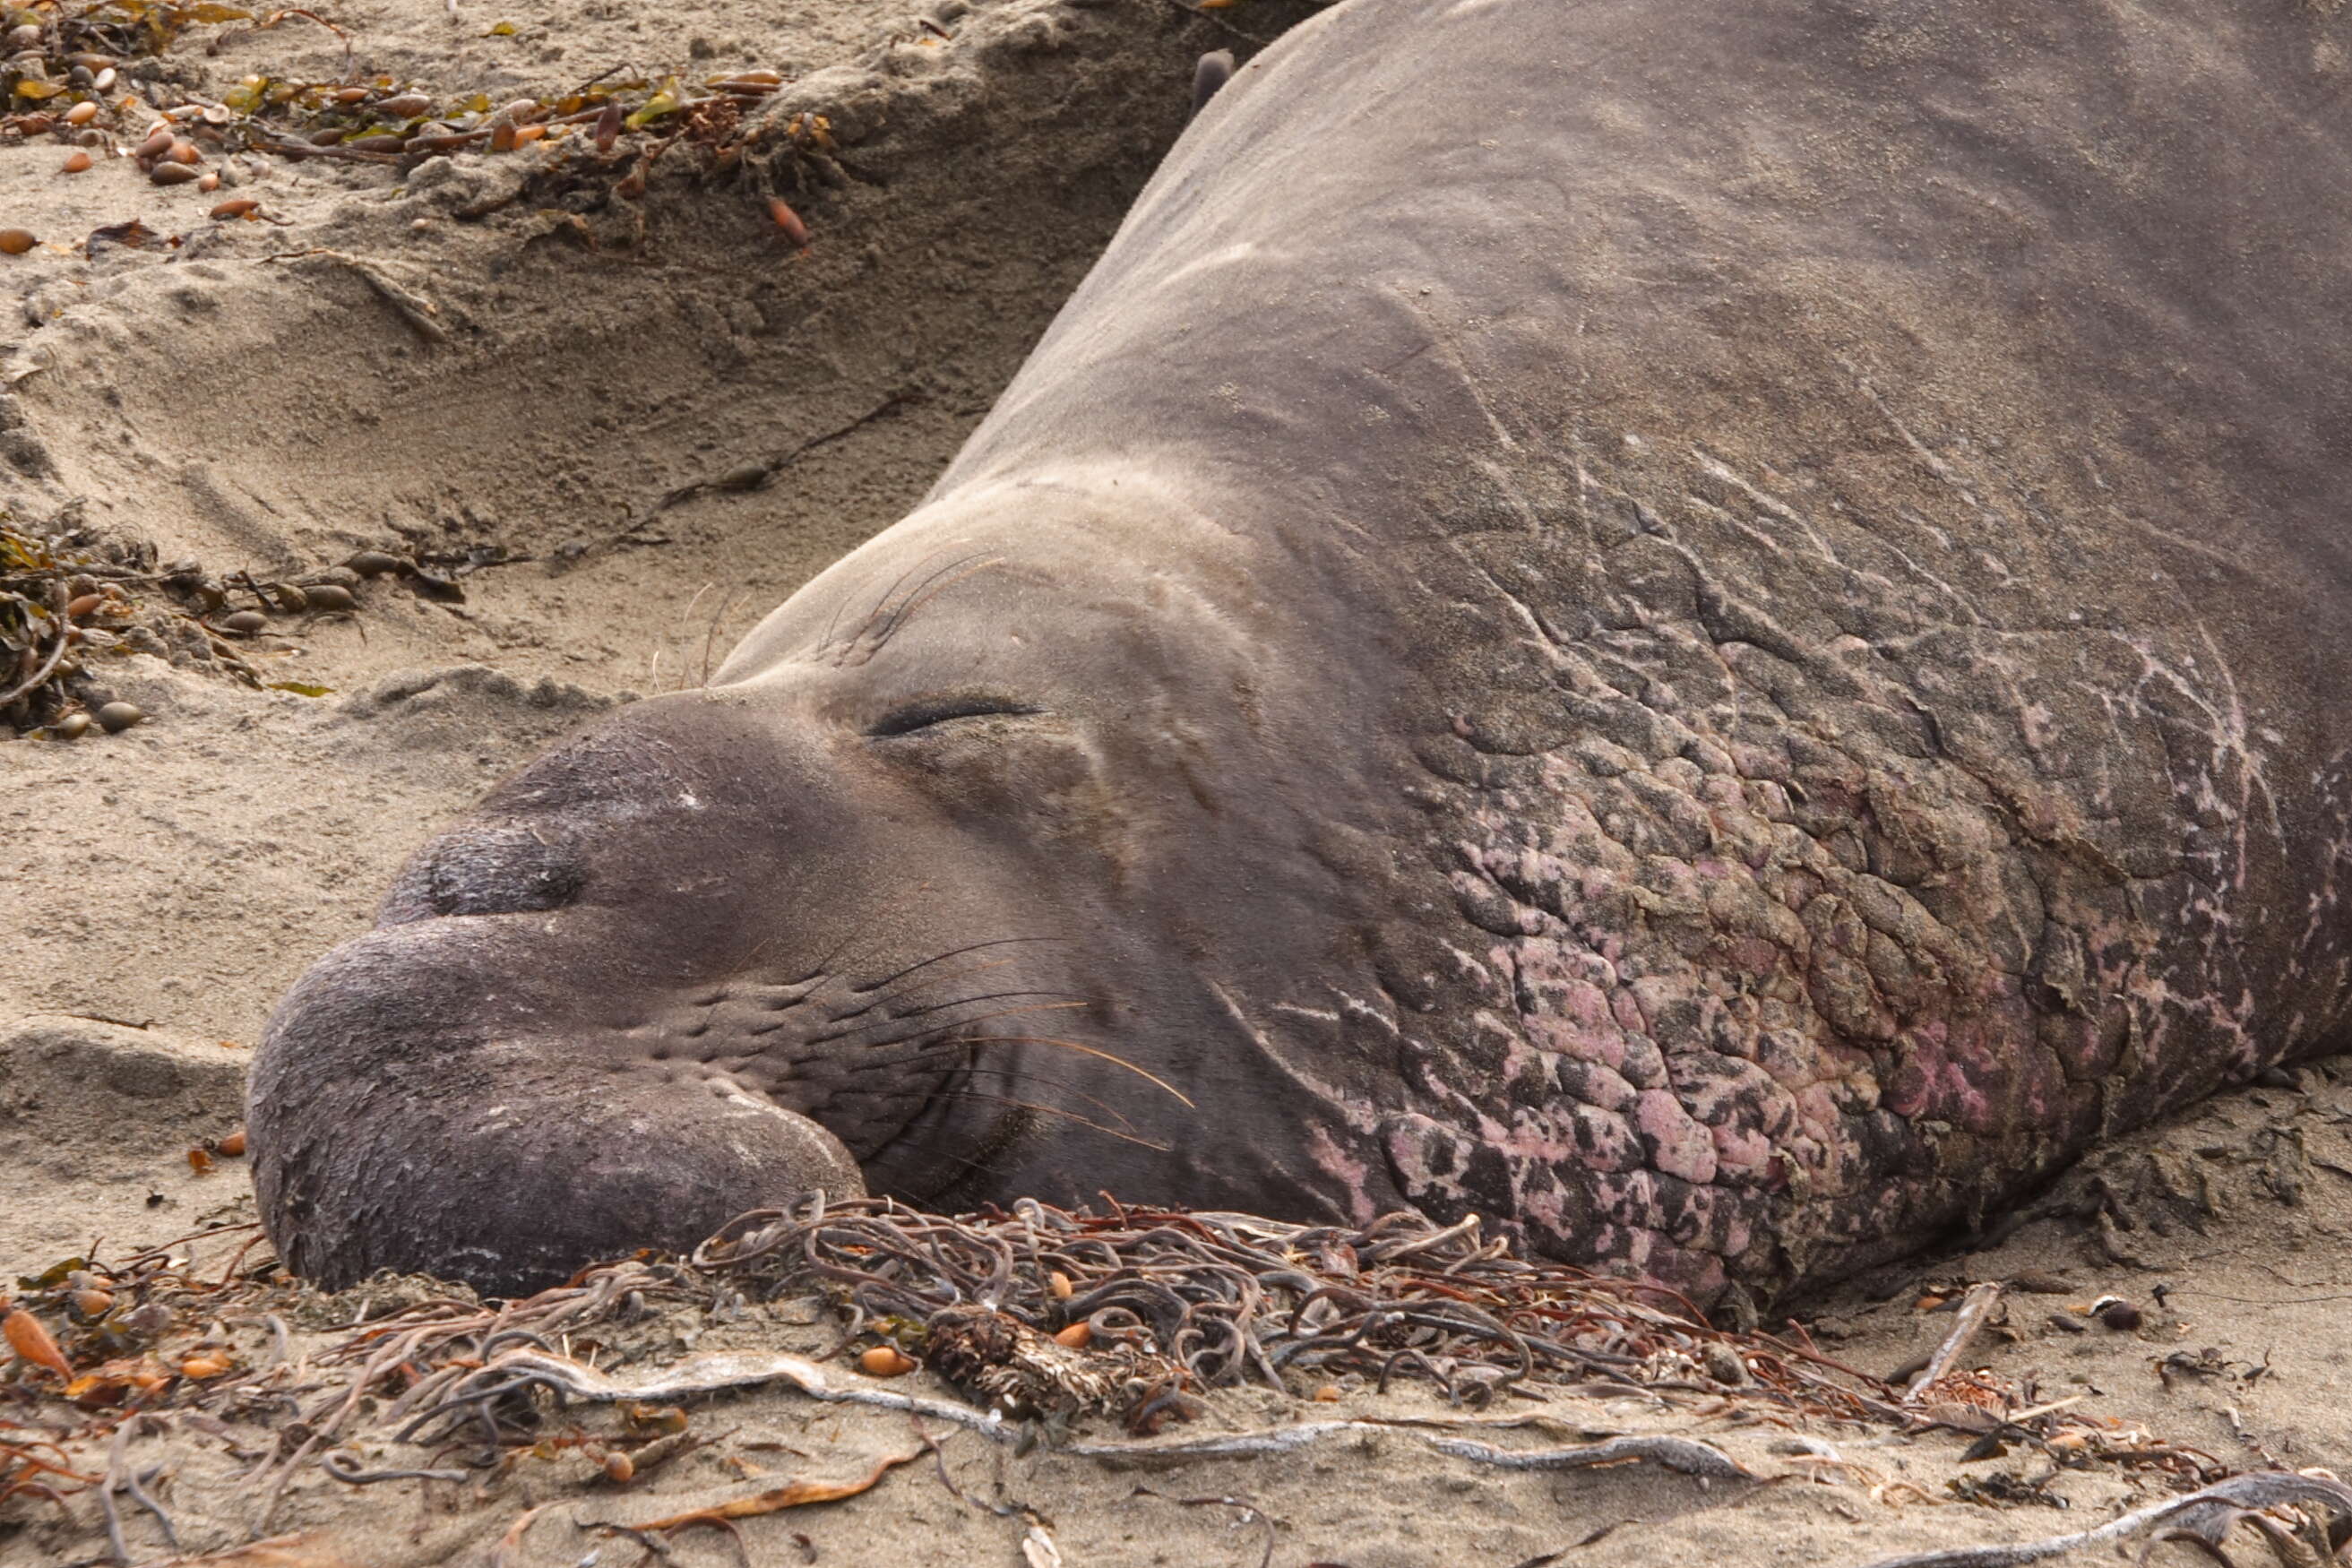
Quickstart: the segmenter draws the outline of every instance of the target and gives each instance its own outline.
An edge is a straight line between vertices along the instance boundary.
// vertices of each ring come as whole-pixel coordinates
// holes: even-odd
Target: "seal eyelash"
[[[1033,715],[1044,711],[1035,706],[1003,698],[975,695],[950,695],[923,698],[895,709],[866,730],[869,738],[887,738],[899,736],[956,720],[977,717]]]

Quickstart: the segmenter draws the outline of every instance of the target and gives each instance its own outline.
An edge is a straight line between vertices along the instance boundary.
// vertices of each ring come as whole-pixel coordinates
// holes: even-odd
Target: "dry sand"
[[[151,539],[164,557],[293,577],[366,546],[503,560],[464,574],[462,605],[370,583],[355,617],[281,617],[241,652],[265,680],[329,688],[320,698],[242,684],[174,641],[164,602],[148,621],[165,652],[100,658],[82,696],[135,700],[151,717],[122,735],[0,745],[0,1273],[34,1272],[100,1239],[109,1255],[251,1213],[241,1166],[192,1174],[184,1151],[236,1125],[243,1063],[273,999],[318,952],[363,927],[395,864],[502,773],[614,702],[691,682],[759,614],[919,497],[1081,274],[1180,124],[1197,54],[1273,34],[1300,8],[1255,0],[1205,16],[1166,0],[751,3],[747,0],[359,0],[321,13],[350,36],[355,70],[451,97],[556,94],[616,65],[650,78],[767,67],[791,83],[763,113],[824,112],[839,132],[843,184],[793,196],[814,242],[796,251],[765,214],[766,174],[702,183],[677,160],[634,203],[566,193],[546,147],[396,167],[240,155],[231,190],[158,189],[120,157],[67,175],[63,141],[0,141],[0,220],[45,242],[0,264],[0,506],[36,524],[74,507],[95,537]],[[1286,1457],[1126,1467],[960,1434],[945,1448],[962,1501],[927,1463],[895,1471],[861,1498],[743,1521],[743,1552],[755,1563],[1044,1563],[1036,1520],[1066,1563],[1462,1564],[1869,1563],[1892,1552],[2079,1530],[2167,1492],[2161,1476],[2109,1465],[2058,1471],[2042,1503],[1962,1503],[1948,1482],[2053,1470],[2031,1447],[1963,1463],[1967,1439],[1766,1420],[1689,1398],[1551,1402],[1552,1429],[1496,1436],[1524,1445],[1580,1433],[1678,1432],[1706,1438],[1775,1483],[1708,1483],[1646,1467],[1521,1474],[1437,1456],[1410,1432],[1353,1433]],[[1829,1353],[1886,1373],[1937,1342],[1952,1320],[1917,1304],[1971,1280],[2024,1277],[2058,1293],[2011,1292],[1976,1361],[2240,1468],[2328,1466],[2352,1454],[2352,1337],[2334,1322],[2352,1293],[2352,1096],[2326,1067],[2235,1096],[2102,1156],[1995,1250],[1946,1254],[1856,1283],[1803,1314]],[[361,1489],[304,1472],[268,1521],[302,1542],[235,1562],[480,1563],[525,1509],[552,1501],[507,1563],[628,1563],[638,1548],[585,1529],[757,1490],[757,1473],[843,1479],[908,1442],[903,1416],[832,1410],[771,1390],[697,1411],[716,1443],[626,1489],[528,1459],[494,1482],[399,1481]],[[141,1436],[189,1552],[236,1547],[256,1515],[237,1436]],[[165,58],[183,92],[215,99],[247,73],[326,79],[346,69],[336,37],[293,16],[268,29],[194,26]],[[109,1561],[94,1498],[0,1502],[0,1565]],[[1427,1396],[1348,1391],[1337,1405],[1223,1394],[1187,1434],[1444,1411]],[[62,1429],[71,1413],[22,1387],[0,1392],[0,1422]],[[91,230],[135,217],[178,247],[82,248]],[[2099,1328],[2074,1310],[2114,1291],[2145,1310],[2137,1331]],[[689,1531],[673,1548],[680,1563],[740,1561],[723,1533]],[[131,1561],[173,1556],[149,1517],[124,1523]],[[210,222],[210,206],[253,195],[274,222]],[[689,490],[751,465],[774,467],[760,489]],[[800,1344],[788,1322],[732,1328],[742,1342]]]

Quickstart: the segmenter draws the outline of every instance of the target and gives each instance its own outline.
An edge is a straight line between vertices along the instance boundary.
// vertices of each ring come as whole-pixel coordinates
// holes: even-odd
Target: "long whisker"
[[[871,616],[867,626],[860,628],[861,639],[870,633],[876,649],[886,644],[911,608],[926,597],[926,591],[948,574],[962,567],[980,570],[994,563],[994,559],[976,552],[947,563],[906,594],[878,631],[871,631]],[[971,573],[964,572],[954,580],[960,581]]]
[[[1129,1143],[1163,1152],[1169,1152],[1171,1145],[1127,1133],[1062,1108],[1038,1104],[1013,1098],[991,1095],[970,1089],[944,1091],[950,1097],[997,1103],[1045,1115],[1060,1117]]]
[[[855,1040],[852,1048],[870,1054],[911,1044],[912,1049],[898,1060],[914,1060],[955,1030],[995,1019],[1049,1010],[1066,1010],[1090,1005],[1083,999],[1030,1004],[1024,1006],[1006,1008],[969,1019],[945,1019],[929,1023],[904,1016],[878,1018],[801,1043],[803,1047],[850,1044],[855,1037],[876,1031],[869,1038]],[[929,1011],[937,1011],[986,998],[966,998]],[[1034,994],[1062,997],[1063,993],[1041,992]]]
[[[1005,958],[942,975],[930,976],[917,982],[892,994],[902,995],[910,994],[917,986],[949,984],[1009,965],[1017,961],[1013,958]],[[886,995],[882,1000],[887,1002],[890,997]]]
[[[1164,1152],[1171,1149],[1170,1145],[1121,1131],[1065,1109],[968,1089],[940,1090],[936,1098],[986,1101],[1066,1119],[1129,1143]],[[836,1092],[831,1099],[869,1098],[894,1092],[887,1089],[866,1090],[845,1089]]]
[[[882,941],[880,930],[898,913],[910,906],[930,889],[932,883],[927,879],[907,891],[895,902],[883,906],[877,916],[853,923],[849,932],[791,984],[803,984],[829,973],[835,960],[864,934],[869,942]],[[780,933],[762,940],[743,961],[746,967],[755,963],[783,938]]]
[[[885,644],[895,632],[916,610],[962,581],[1002,563],[1002,558],[993,557],[974,563],[968,569],[943,582],[935,579],[917,590],[893,615],[890,621],[876,635],[875,644],[877,648]]]
[[[923,569],[931,558],[927,555],[907,567],[876,600],[856,631],[842,643],[845,650],[863,638],[909,579]]]
[[[1193,1100],[1169,1083],[1134,1063],[1108,1051],[1076,1041],[1055,1037],[976,1037],[940,1042],[947,1044],[1036,1044],[1067,1048],[1101,1059],[1136,1074],[1172,1096],[1188,1109],[1198,1109]]]
[[[809,1046],[837,1044],[866,1030],[889,1028],[932,1014],[977,1004],[1030,996],[1067,998],[1071,994],[1047,991],[1018,991],[952,999],[899,1014],[890,1015],[829,1034],[811,1037],[803,1043]],[[1091,1006],[1090,1001],[1080,998],[1034,1004],[1013,1010],[1023,1013],[1047,1010],[1068,1010]],[[971,1019],[918,1026],[909,1035],[898,1037],[900,1040],[931,1028],[959,1028],[1006,1014],[996,1013]],[[894,1044],[897,1040],[866,1042],[871,1045]],[[856,1017],[871,1009],[860,1009]]]
[[[1031,1079],[1073,1095],[1104,1114],[1132,1129],[1135,1123],[1116,1107],[1097,1098],[1072,1089],[1058,1080],[1033,1071],[1018,1075],[1010,1068],[988,1068],[969,1064],[961,1069],[967,1076],[975,1075]]]
[[[1051,942],[1069,940],[1059,936],[1025,936],[997,939],[975,942],[953,949],[912,964],[879,980],[849,988],[854,994],[868,994],[929,965],[970,952],[994,946],[1027,942]]]

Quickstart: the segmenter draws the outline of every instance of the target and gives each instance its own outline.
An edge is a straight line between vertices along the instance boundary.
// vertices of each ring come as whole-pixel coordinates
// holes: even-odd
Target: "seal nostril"
[[[549,843],[528,828],[509,826],[463,828],[426,846],[412,862],[387,900],[382,918],[386,924],[436,916],[476,915],[550,910],[573,902],[586,879],[578,858],[565,845]]]

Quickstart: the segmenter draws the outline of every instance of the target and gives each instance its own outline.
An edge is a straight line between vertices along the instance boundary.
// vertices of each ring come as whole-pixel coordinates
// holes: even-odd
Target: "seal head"
[[[643,701],[517,775],[408,864],[369,934],[331,952],[285,998],[265,1037],[252,1089],[257,1176],[271,1234],[292,1268],[335,1285],[383,1268],[433,1271],[511,1292],[561,1279],[588,1259],[648,1245],[688,1247],[738,1213],[814,1188],[940,1202],[1006,1189],[1076,1202],[1102,1188],[1329,1211],[1286,1160],[1277,1068],[1255,1049],[1226,1000],[1275,955],[1347,903],[1328,868],[1297,854],[1303,805],[1328,797],[1322,737],[1296,686],[1332,690],[1332,674],[1279,651],[1305,647],[1293,606],[1256,591],[1244,547],[1212,518],[1153,492],[1131,472],[995,486],[929,508],[828,571],[757,629],[707,688]]]

